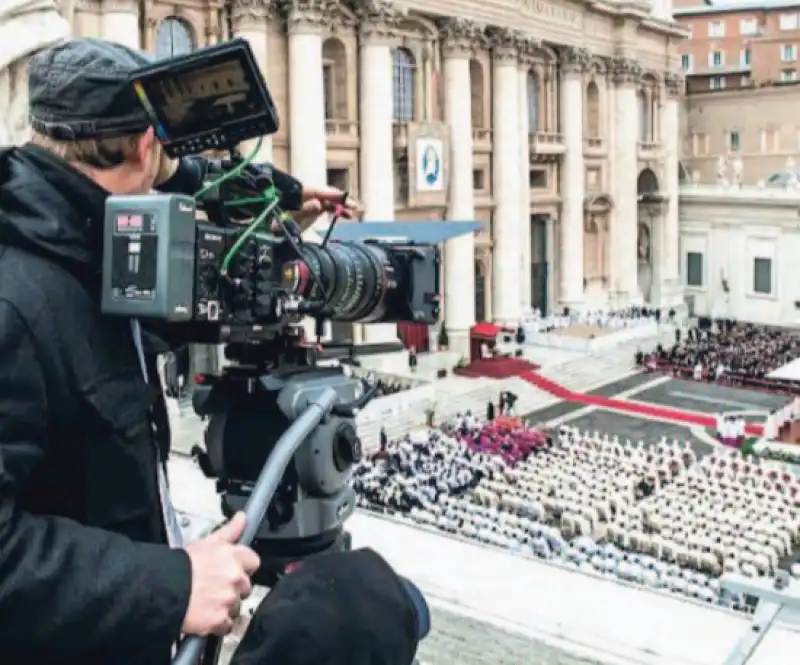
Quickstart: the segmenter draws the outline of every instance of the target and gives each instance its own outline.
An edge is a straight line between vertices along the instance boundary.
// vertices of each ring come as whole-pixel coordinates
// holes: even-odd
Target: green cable
[[[203,187],[195,193],[194,198],[199,199],[205,196],[212,190],[224,182],[240,175],[245,168],[250,165],[260,149],[263,141],[263,137],[259,138],[254,148],[248,156],[243,161],[230,171],[225,173],[218,178]]]
[[[274,199],[254,220],[250,226],[242,233],[224,259],[221,266],[221,275],[227,275],[229,266],[233,258],[241,248],[249,237],[255,233],[278,204],[278,200]]]

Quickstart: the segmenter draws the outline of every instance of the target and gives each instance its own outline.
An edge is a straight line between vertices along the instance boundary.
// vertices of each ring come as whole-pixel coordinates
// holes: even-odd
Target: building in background
[[[466,345],[468,330],[478,319],[514,324],[533,308],[620,306],[644,302],[667,305],[682,302],[678,254],[678,125],[683,81],[679,73],[679,44],[686,33],[669,19],[672,3],[597,2],[590,5],[538,0],[341,1],[301,0],[223,3],[218,0],[85,0],[75,5],[74,34],[109,38],[169,56],[227,38],[229,29],[250,41],[282,114],[281,130],[263,147],[263,154],[308,183],[329,182],[357,194],[365,204],[367,220],[482,220],[481,232],[449,242],[444,251],[444,321],[453,345]]]
[[[797,111],[800,95],[798,66],[800,53],[800,2],[780,0],[761,2],[724,2],[707,4],[699,0],[684,0],[684,4],[674,9],[675,18],[690,32],[690,38],[680,44],[682,68],[686,76],[687,93],[681,127],[682,165],[686,179],[707,183],[716,183],[722,160],[739,172],[744,184],[782,185],[800,155],[800,115]]]
[[[797,258],[800,254],[800,224],[798,218],[800,191],[746,186],[734,189],[712,185],[682,186],[680,215],[681,231],[681,261],[688,308],[697,315],[708,315],[782,326],[796,326],[800,320],[800,282],[797,278]]]

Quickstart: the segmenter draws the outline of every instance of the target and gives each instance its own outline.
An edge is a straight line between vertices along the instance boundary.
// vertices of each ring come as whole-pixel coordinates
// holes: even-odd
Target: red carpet
[[[658,419],[711,428],[716,427],[716,420],[713,416],[697,412],[680,410],[662,406],[632,401],[573,392],[534,371],[523,371],[518,376],[542,390],[550,393],[564,400],[633,414],[650,416]],[[757,424],[747,424],[747,434],[759,435],[762,433],[762,426]]]
[[[521,358],[504,358],[492,358],[477,360],[471,363],[466,367],[455,370],[457,375],[473,378],[484,377],[499,379],[515,377],[521,376],[523,373],[533,371],[540,367]]]

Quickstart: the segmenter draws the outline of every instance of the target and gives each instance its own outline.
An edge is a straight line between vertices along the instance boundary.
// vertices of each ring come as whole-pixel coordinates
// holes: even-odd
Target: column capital
[[[280,7],[286,18],[288,32],[293,33],[321,32],[323,28],[331,27],[339,14],[339,0],[280,0]]]
[[[356,0],[352,5],[353,10],[359,21],[359,35],[366,40],[381,42],[390,42],[400,37],[399,22],[404,13],[389,0]]]
[[[479,49],[487,45],[486,29],[483,25],[471,20],[460,18],[453,18],[440,22],[439,27],[439,33],[443,49],[443,53],[446,58],[469,58]]]
[[[490,42],[492,50],[492,55],[495,62],[504,63],[518,62],[519,58],[519,52],[522,35],[517,30],[503,29],[497,29],[490,32]]]
[[[616,56],[610,60],[609,70],[612,74],[613,80],[617,85],[634,84],[639,82],[643,73],[643,69],[640,63],[635,59],[623,56]]]
[[[563,74],[583,74],[588,68],[591,62],[592,57],[591,53],[587,48],[577,47],[565,47],[559,51],[559,60]]]
[[[664,75],[664,83],[667,99],[679,99],[684,92],[685,82],[685,78],[683,74],[678,72],[666,72]]]
[[[263,27],[265,23],[274,18],[277,13],[277,7],[274,0],[234,0],[231,4],[232,10],[232,21],[234,33],[252,27]]]
[[[537,55],[542,46],[542,40],[532,37],[522,36],[519,41],[519,58],[521,63],[527,67],[537,61]]]

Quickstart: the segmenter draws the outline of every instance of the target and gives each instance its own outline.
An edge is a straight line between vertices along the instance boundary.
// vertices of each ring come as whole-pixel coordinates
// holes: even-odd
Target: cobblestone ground
[[[432,632],[419,648],[418,656],[422,665],[597,665],[601,662],[578,657],[565,650],[550,646],[541,641],[497,628],[492,625],[437,608],[432,608]]]

